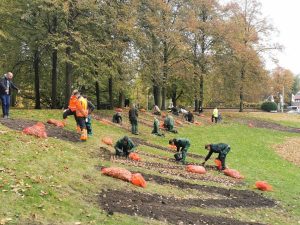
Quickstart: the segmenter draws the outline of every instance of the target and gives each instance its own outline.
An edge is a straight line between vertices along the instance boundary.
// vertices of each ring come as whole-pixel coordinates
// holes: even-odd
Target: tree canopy
[[[15,75],[15,83],[22,89],[22,95],[13,98],[13,103],[19,106],[40,108],[44,107],[61,108],[67,104],[72,89],[78,89],[95,102],[98,108],[105,107],[123,106],[125,97],[145,108],[154,104],[164,109],[169,105],[169,99],[176,105],[190,106],[196,108],[208,106],[217,106],[240,107],[241,112],[246,104],[261,102],[267,95],[279,93],[279,83],[284,80],[287,93],[292,93],[293,85],[293,76],[290,71],[280,68],[272,72],[266,71],[262,54],[278,50],[282,47],[269,39],[275,30],[262,14],[260,2],[253,0],[232,1],[224,5],[218,0],[107,0],[100,1],[90,0],[77,1],[73,0],[1,0],[0,5],[0,53],[1,73],[12,71]]]

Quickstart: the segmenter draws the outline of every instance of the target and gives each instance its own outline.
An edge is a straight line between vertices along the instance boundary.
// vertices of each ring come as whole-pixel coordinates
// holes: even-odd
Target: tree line
[[[292,73],[284,68],[279,68],[271,72],[267,71],[262,56],[281,49],[280,45],[269,40],[275,29],[262,14],[260,2],[253,0],[230,1],[225,4],[220,0],[72,0],[2,0],[0,4],[0,53],[1,73],[12,71],[15,75],[15,81],[23,91],[20,97],[13,96],[13,103],[26,107],[33,105],[37,110],[43,107],[61,108],[67,105],[72,89],[76,88],[93,99],[98,109],[102,107],[112,108],[116,106],[124,106],[125,97],[144,106],[152,102],[164,110],[171,100],[174,106],[181,104],[196,107],[213,106],[223,104],[227,106],[239,106],[241,112],[248,103],[256,103],[281,89],[279,82],[284,82],[286,94],[296,90]]]

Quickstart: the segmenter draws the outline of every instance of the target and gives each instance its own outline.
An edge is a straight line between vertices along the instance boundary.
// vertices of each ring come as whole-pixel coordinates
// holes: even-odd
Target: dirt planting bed
[[[233,225],[259,224],[261,223],[249,222],[245,222],[229,218],[217,216],[211,216],[200,213],[189,212],[185,210],[191,207],[198,207],[202,208],[207,206],[210,200],[202,201],[198,199],[179,199],[156,194],[147,194],[134,191],[114,190],[103,190],[99,198],[100,205],[111,217],[116,212],[126,214],[131,216],[135,215],[166,222],[173,224],[208,224],[212,225],[216,224]],[[221,207],[223,206],[213,203],[208,206]],[[222,200],[222,202],[226,202],[228,200]]]
[[[138,162],[122,158],[118,158],[113,160],[114,163],[116,163],[137,168],[141,168],[153,171],[157,171],[161,174],[176,176],[187,179],[196,180],[206,181],[220,183],[227,186],[233,186],[242,185],[244,181],[240,180],[231,178],[224,176],[217,176],[208,173],[204,175],[202,175],[186,172],[185,167],[186,166],[180,165],[166,164],[158,163],[142,162]]]
[[[285,126],[272,122],[260,120],[250,119],[235,119],[235,121],[240,122],[238,123],[250,125],[257,128],[262,128],[274,130],[285,132],[296,133],[300,133],[300,128],[297,128]]]
[[[271,207],[275,206],[275,202],[255,192],[247,190],[242,190],[230,189],[219,187],[203,185],[193,184],[180,180],[168,178],[150,174],[143,173],[143,177],[144,177],[146,181],[152,181],[159,184],[163,185],[167,184],[170,185],[175,186],[181,189],[190,189],[197,190],[201,192],[206,192],[208,193],[221,195],[227,198],[226,200],[222,199],[200,200],[202,199],[192,200],[189,199],[185,201],[189,201],[191,205],[198,207],[220,207],[225,208],[248,207]]]
[[[80,135],[75,132],[69,131],[62,128],[56,127],[52,125],[48,124],[45,124],[46,130],[48,137],[51,137],[63,140],[65,141],[78,142],[80,141]],[[0,119],[0,123],[5,126],[9,128],[14,130],[21,131],[25,128],[31,126],[36,125],[37,121],[28,120],[20,119]]]
[[[228,186],[235,186],[244,184],[242,180],[234,179],[224,176],[217,176],[208,173],[204,175],[195,174],[186,172],[184,165],[179,164],[175,164],[175,160],[166,160],[174,163],[162,163],[156,162],[138,161],[134,161],[121,157],[112,156],[111,151],[106,147],[101,147],[96,149],[90,153],[91,157],[100,158],[105,161],[111,161],[118,164],[122,165],[131,166],[137,168],[141,168],[145,169],[160,172],[158,173],[163,174],[181,177],[187,179],[206,181],[212,182],[221,183]],[[214,166],[206,166],[206,170],[216,170]],[[144,155],[139,152],[138,154]],[[148,155],[148,153],[145,154]]]
[[[162,146],[150,143],[142,139],[134,137],[130,137],[134,143],[138,145],[142,145],[154,148],[165,151],[170,152],[174,154],[175,152],[175,151],[170,149],[166,147],[162,147]],[[192,153],[187,152],[187,157],[190,157],[198,159],[204,159],[204,157],[200,155]]]

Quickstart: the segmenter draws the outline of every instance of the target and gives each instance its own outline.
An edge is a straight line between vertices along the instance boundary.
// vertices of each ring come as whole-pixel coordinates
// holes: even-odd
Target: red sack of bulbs
[[[27,127],[23,129],[23,133],[30,135],[32,135],[43,138],[47,138],[47,134],[46,132],[45,125],[43,123],[39,122],[38,123],[30,127]]]
[[[206,170],[203,166],[189,165],[186,167],[186,171],[193,173],[204,174],[206,173]]]

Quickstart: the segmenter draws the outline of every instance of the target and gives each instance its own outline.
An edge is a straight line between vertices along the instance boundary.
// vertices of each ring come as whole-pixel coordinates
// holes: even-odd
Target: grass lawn
[[[159,172],[157,168],[152,169],[134,167],[133,165],[101,160],[98,155],[101,138],[107,136],[112,137],[114,141],[125,135],[131,136],[128,131],[114,126],[104,125],[93,119],[94,136],[85,143],[73,143],[54,138],[41,139],[25,135],[20,132],[12,130],[0,124],[0,220],[0,224],[133,224],[166,224],[165,222],[137,216],[117,213],[111,216],[101,209],[99,202],[99,195],[102,190],[113,189],[174,196],[184,199],[194,197],[209,199],[211,194],[192,190],[183,190],[178,187],[149,182],[147,188],[143,189],[122,181],[101,175],[98,167],[114,165],[127,168],[133,171],[173,178],[173,176]],[[231,145],[231,150],[227,158],[227,166],[238,170],[245,176],[244,183],[229,188],[241,190],[252,190],[258,193],[262,192],[253,189],[256,180],[267,180],[273,187],[274,191],[263,193],[263,195],[276,201],[277,206],[268,208],[239,208],[191,207],[185,210],[190,212],[227,217],[237,219],[241,221],[254,221],[266,224],[300,224],[300,168],[284,159],[274,151],[273,146],[282,143],[288,138],[297,138],[299,134],[289,133],[257,128],[253,128],[230,121],[226,121],[226,116],[223,124],[209,124],[202,126],[186,125],[178,128],[179,134],[167,134],[165,138],[158,137],[151,135],[151,128],[143,125],[139,127],[141,133],[138,137],[151,143],[166,147],[170,138],[177,137],[184,137],[190,139],[191,143],[190,152],[205,156],[207,152],[204,148],[204,144],[224,142]],[[235,115],[241,118],[257,118],[295,127],[300,127],[300,116],[277,114],[253,113],[244,113]],[[12,110],[12,117],[41,121],[45,122],[50,118],[60,119],[62,111],[57,110]],[[144,146],[140,146],[138,150],[163,157],[173,157],[172,153]],[[178,179],[195,184],[224,187],[224,184],[212,181],[186,179],[175,177]],[[143,158],[145,162],[167,164],[163,159],[154,159],[148,156]],[[65,129],[74,130],[75,126],[71,116]],[[227,179],[224,175],[214,171],[208,171],[209,175]],[[187,157],[187,161],[199,163],[203,160]],[[208,163],[213,165],[214,155]]]

